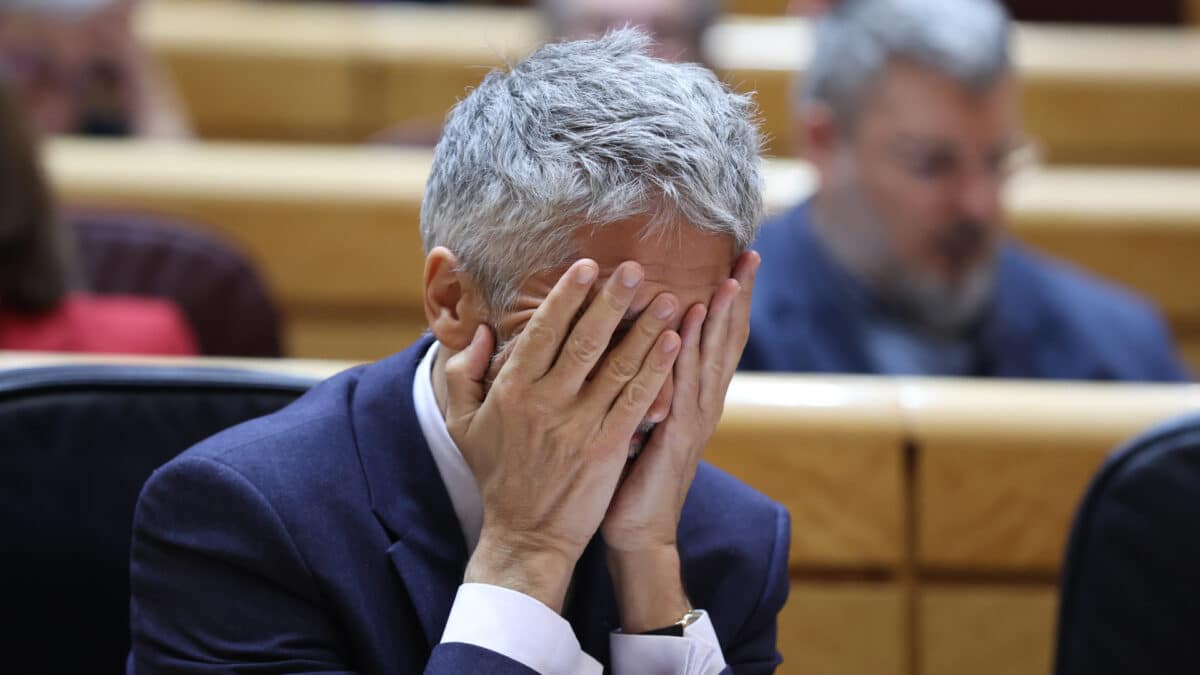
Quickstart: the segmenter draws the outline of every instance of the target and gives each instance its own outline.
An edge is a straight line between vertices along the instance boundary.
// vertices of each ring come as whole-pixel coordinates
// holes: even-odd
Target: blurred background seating
[[[527,53],[547,35],[546,24],[531,10],[394,4],[369,8],[325,3],[284,4],[216,3],[199,0],[177,0],[148,5],[140,16],[139,31],[152,51],[169,67],[200,136],[211,139],[360,142],[395,124],[438,126],[450,106],[491,68]],[[1200,129],[1192,122],[1200,112],[1200,33],[1171,29],[1029,25],[1018,29],[1016,53],[1026,127],[1050,163],[1113,163],[1159,165],[1200,165]],[[791,82],[796,71],[802,69],[811,48],[801,19],[727,17],[706,34],[705,53],[710,64],[737,88],[757,91],[772,156],[792,156],[797,150],[789,120]]]
[[[99,210],[80,210],[68,216],[74,231],[83,283],[92,293],[164,298],[178,305],[195,331],[200,354],[218,356],[281,357],[279,314],[252,263],[230,245],[196,225],[126,212]]]
[[[135,209],[207,224],[249,253],[278,294],[286,316],[283,328],[292,356],[375,359],[406,344],[425,328],[418,292],[423,261],[418,228],[420,198],[432,155],[429,150],[295,145],[119,143],[61,139],[48,144],[46,159],[52,181],[66,202]],[[1200,286],[1195,256],[1200,247],[1200,170],[1045,167],[1017,176],[1007,196],[1016,237],[1097,273],[1122,282],[1155,300],[1168,316],[1189,364],[1200,372],[1200,297],[1191,290]],[[810,194],[813,176],[806,164],[795,160],[770,160],[767,172],[768,210],[778,212]]]

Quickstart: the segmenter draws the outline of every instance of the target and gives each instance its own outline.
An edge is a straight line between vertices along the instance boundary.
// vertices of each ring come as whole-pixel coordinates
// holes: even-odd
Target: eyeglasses
[[[1037,144],[1030,139],[1023,138],[1017,142],[983,155],[975,154],[949,143],[938,141],[901,140],[889,147],[889,155],[896,166],[916,180],[932,183],[943,183],[956,182],[977,171],[1001,184],[1015,174],[1035,168],[1040,164],[1041,153]]]

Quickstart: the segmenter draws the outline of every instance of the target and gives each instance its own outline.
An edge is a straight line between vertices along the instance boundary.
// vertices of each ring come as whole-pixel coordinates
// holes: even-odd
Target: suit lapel
[[[431,650],[440,640],[467,561],[466,545],[449,496],[419,426],[412,397],[416,367],[433,340],[426,336],[406,350],[366,368],[353,397],[352,410],[356,441],[374,513],[392,541],[386,552],[407,590]]]

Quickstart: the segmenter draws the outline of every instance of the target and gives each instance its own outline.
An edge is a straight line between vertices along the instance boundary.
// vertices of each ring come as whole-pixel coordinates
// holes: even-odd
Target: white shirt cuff
[[[684,637],[633,635],[615,632],[610,635],[610,650],[614,675],[716,675],[725,669],[726,663],[710,619],[706,612],[701,612],[702,616],[684,629]]]
[[[465,643],[495,652],[518,662],[542,675],[601,675],[604,669],[597,661],[583,651],[569,623],[554,611],[534,598],[504,587],[477,583],[464,583],[459,588],[442,637],[441,643]]]

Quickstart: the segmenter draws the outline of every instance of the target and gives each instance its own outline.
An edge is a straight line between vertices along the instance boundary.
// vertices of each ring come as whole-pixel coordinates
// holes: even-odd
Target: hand
[[[760,257],[753,250],[740,256],[732,276],[717,289],[707,309],[701,304],[690,307],[681,325],[682,348],[674,366],[674,393],[667,418],[653,430],[644,450],[631,465],[603,521],[602,531],[626,632],[640,632],[660,627],[677,620],[688,607],[680,579],[677,534],[682,508],[704,450],[721,417],[727,391],[749,335],[750,302]]]
[[[505,586],[529,595],[559,611],[575,562],[596,532],[612,498],[627,457],[630,440],[671,371],[682,342],[679,335],[669,328],[678,310],[678,300],[666,293],[656,298],[617,347],[604,355],[612,336],[629,307],[644,274],[637,263],[622,263],[576,321],[599,272],[595,261],[581,260],[570,267],[534,314],[485,396],[484,381],[495,342],[488,328],[481,326],[469,346],[446,361],[447,427],[479,483],[484,509],[484,522],[479,544],[468,565],[466,580]]]

